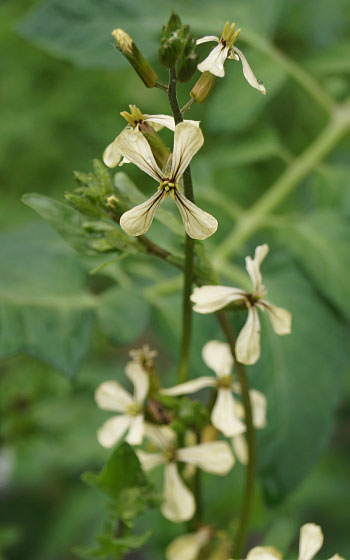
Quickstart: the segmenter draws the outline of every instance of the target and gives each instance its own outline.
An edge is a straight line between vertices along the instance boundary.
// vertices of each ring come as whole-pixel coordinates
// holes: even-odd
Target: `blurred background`
[[[261,361],[250,369],[251,383],[269,396],[268,428],[259,434],[259,481],[253,516],[250,545],[270,543],[295,556],[299,525],[311,521],[321,524],[326,537],[321,559],[336,553],[350,557],[349,515],[350,371],[346,359],[346,321],[350,313],[348,217],[350,212],[349,177],[349,135],[334,130],[336,108],[349,98],[350,49],[348,1],[253,0],[185,1],[63,0],[2,0],[0,7],[1,74],[0,91],[1,122],[0,339],[0,558],[11,560],[73,560],[72,546],[91,543],[103,522],[105,498],[80,481],[85,470],[99,469],[108,455],[98,444],[94,433],[108,415],[98,410],[93,397],[96,386],[106,379],[121,379],[129,350],[147,343],[158,350],[157,366],[165,385],[174,383],[178,348],[181,277],[167,266],[145,256],[113,260],[113,254],[79,254],[21,200],[23,193],[33,192],[63,200],[64,193],[75,188],[73,170],[90,173],[93,159],[99,157],[125,124],[119,113],[133,103],[146,113],[169,113],[166,96],[161,90],[147,90],[113,47],[110,31],[120,26],[132,35],[165,84],[167,77],[157,58],[157,40],[173,8],[197,35],[219,34],[226,20],[235,21],[242,30],[239,46],[244,52],[257,76],[263,80],[269,93],[264,97],[250,87],[242,76],[240,63],[226,61],[226,80],[220,80],[206,104],[192,108],[187,117],[201,120],[206,143],[192,164],[198,204],[219,218],[219,232],[205,244],[211,257],[221,253],[220,272],[225,285],[244,285],[244,257],[258,244],[268,242],[271,250],[263,269],[271,301],[293,311],[294,329],[291,337],[274,337],[268,325],[263,324]],[[286,173],[304,158],[311,164],[286,191],[260,228],[233,251],[228,236],[244,213]],[[238,464],[226,479],[205,478],[204,506],[208,521],[221,526],[238,511],[244,471]],[[141,518],[139,527],[156,529],[145,551],[134,558],[163,558],[163,549],[180,530],[154,511]],[[202,346],[209,338],[221,338],[212,316],[196,317],[192,361],[192,377],[209,374],[200,356]],[[156,222],[149,236],[168,247],[182,249],[182,241]],[[123,169],[145,194],[152,192],[152,181],[135,169]],[[179,99],[184,104],[197,74],[189,84],[179,85]],[[198,54],[205,57],[209,47],[203,46]],[[243,323],[244,315],[235,318],[238,327]]]

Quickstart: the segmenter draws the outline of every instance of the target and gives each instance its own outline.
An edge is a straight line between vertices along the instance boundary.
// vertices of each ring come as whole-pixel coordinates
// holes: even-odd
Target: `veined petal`
[[[273,328],[276,333],[280,335],[285,335],[291,333],[291,328],[292,316],[290,312],[280,307],[275,306],[265,300],[261,300],[258,305],[265,307],[268,312]]]
[[[233,301],[244,301],[246,298],[245,293],[242,289],[214,285],[212,286],[209,285],[195,288],[190,298],[195,305],[193,306],[193,310],[199,313],[209,313],[214,312],[225,307]]]
[[[264,245],[256,247],[255,251],[254,260],[250,256],[246,257],[246,268],[249,275],[251,279],[253,286],[253,290],[254,294],[260,294],[264,288],[262,284],[262,278],[260,268],[262,262],[266,256],[269,250],[268,244],[264,244]]]
[[[119,163],[122,157],[122,154],[120,150],[119,143],[119,136],[117,136],[113,142],[108,145],[104,151],[103,156],[103,160],[106,166],[110,168],[112,168],[116,167]]]
[[[137,404],[143,404],[148,392],[149,386],[149,377],[147,373],[144,369],[139,362],[131,361],[126,364],[125,371],[126,374],[133,384],[134,386],[134,398]]]
[[[196,532],[181,536],[175,539],[167,548],[165,552],[166,558],[168,560],[196,560],[201,548],[209,542],[210,536],[210,531],[208,527],[203,527]]]
[[[177,385],[171,388],[166,389],[162,389],[160,392],[163,394],[171,396],[175,396],[194,393],[204,388],[208,387],[212,387],[216,386],[217,382],[216,382],[215,378],[207,376],[208,377],[203,377],[192,380],[182,384]]]
[[[250,550],[247,555],[247,560],[282,560],[282,554],[278,550],[273,547],[264,547],[258,546]]]
[[[97,432],[97,437],[99,442],[102,446],[106,448],[110,448],[114,446],[123,436],[126,431],[130,425],[131,417],[128,415],[121,415],[119,416],[115,416],[106,421],[103,425]]]
[[[247,442],[244,435],[242,434],[238,434],[233,437],[231,441],[234,451],[236,457],[237,457],[241,464],[246,465],[248,464],[249,455]]]
[[[207,442],[194,446],[178,449],[177,454],[178,461],[180,461],[191,464],[198,467],[207,472],[220,475],[225,475],[230,471],[234,464],[234,458],[231,450],[228,444],[222,441],[216,441],[212,442]]]
[[[180,179],[193,157],[203,145],[204,139],[201,129],[197,126],[187,121],[177,124],[175,129],[173,151],[171,169],[170,174],[172,179],[176,182]]]
[[[299,553],[298,560],[311,560],[320,549],[323,544],[324,537],[320,526],[312,523],[302,525],[300,532],[299,549]]]
[[[133,163],[146,173],[159,182],[163,179],[163,174],[156,162],[150,147],[147,141],[141,132],[135,128],[136,129],[130,129],[126,128],[119,136],[119,140],[118,144],[122,155],[127,158],[129,162]]]
[[[144,471],[148,472],[157,466],[165,463],[165,456],[161,453],[150,453],[139,449],[135,451],[138,458]]]
[[[144,434],[144,414],[139,414],[133,417],[130,417],[130,426],[128,434],[126,438],[127,443],[131,445],[140,445],[142,442]]]
[[[175,121],[173,117],[166,115],[162,114],[158,114],[156,115],[144,115],[144,121],[150,123],[156,132],[162,128],[165,127],[173,131],[175,130]]]
[[[245,424],[240,420],[236,412],[234,399],[231,392],[231,389],[219,388],[217,398],[211,414],[211,420],[213,425],[227,437],[231,437],[237,434],[244,432],[246,428]]]
[[[212,340],[205,344],[202,350],[202,356],[203,360],[208,367],[213,370],[218,377],[228,376],[231,373],[233,365],[233,358],[230,349],[229,344],[215,340]]]
[[[203,36],[203,37],[196,40],[196,45],[197,45],[208,42],[215,42],[220,43],[220,39],[216,36],[210,35],[206,36]]]
[[[132,404],[133,400],[131,396],[118,382],[114,381],[107,381],[100,384],[95,393],[95,399],[98,407],[104,410],[119,412],[125,412],[128,406]]]
[[[155,213],[159,206],[163,201],[166,195],[164,191],[157,190],[155,194],[143,203],[136,206],[122,215],[120,219],[120,225],[122,228],[128,235],[135,236],[143,235],[150,227],[153,221]]]
[[[249,365],[256,363],[260,356],[260,322],[257,310],[255,306],[250,306],[248,310],[248,317],[244,326],[240,332],[235,345],[236,357],[238,361],[244,364]]]
[[[176,463],[171,462],[165,466],[164,491],[163,495],[164,499],[161,509],[164,516],[171,521],[176,522],[186,521],[192,518],[195,511],[195,501],[193,496],[180,477],[178,472]]]
[[[266,90],[262,82],[257,79],[254,74],[246,58],[241,50],[234,46],[233,45],[232,50],[238,55],[241,60],[242,64],[242,68],[244,76],[250,85],[265,95],[266,94]]]
[[[257,390],[253,389],[249,391],[251,401],[252,409],[253,421],[254,427],[258,429],[266,427],[266,418],[267,404],[267,400],[264,394]]]
[[[145,427],[145,435],[153,444],[162,449],[166,449],[175,445],[177,438],[176,433],[168,426],[157,426],[146,422]]]
[[[198,70],[203,73],[203,72],[208,71],[212,74],[218,77],[225,77],[224,65],[229,53],[229,48],[225,47],[220,43],[219,43],[200,64],[197,65]]]
[[[179,191],[175,191],[175,201],[179,209],[184,226],[187,233],[191,238],[201,240],[205,239],[212,235],[216,232],[218,225],[216,218],[202,210],[184,196]]]

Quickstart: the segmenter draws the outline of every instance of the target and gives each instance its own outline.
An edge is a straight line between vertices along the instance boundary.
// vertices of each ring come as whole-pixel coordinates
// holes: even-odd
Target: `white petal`
[[[302,526],[300,532],[299,549],[299,553],[298,560],[311,560],[320,549],[323,544],[324,537],[320,526],[312,523],[309,523]]]
[[[260,322],[257,310],[255,306],[253,306],[248,308],[248,317],[244,326],[240,332],[236,342],[235,348],[237,361],[247,365],[250,365],[256,363],[260,356]]]
[[[266,420],[267,400],[265,396],[262,392],[253,389],[249,391],[251,401],[252,409],[253,421],[254,427],[258,429],[266,427]]]
[[[329,560],[345,560],[345,558],[340,556],[339,554],[336,554],[332,556]]]
[[[147,472],[151,470],[157,466],[165,463],[165,458],[163,453],[149,453],[139,449],[135,451],[143,469]]]
[[[231,353],[230,348],[228,343],[224,343],[216,340],[212,340],[205,344],[202,350],[202,357],[206,365],[214,371],[218,377],[230,375],[233,365],[233,358]]]
[[[218,77],[224,77],[225,73],[224,68],[224,64],[227,58],[229,53],[229,48],[225,47],[220,43],[211,51],[207,58],[197,65],[198,70],[201,72],[209,71],[212,74]]]
[[[212,377],[204,377],[198,378],[182,384],[180,384],[168,389],[162,389],[160,392],[163,394],[171,396],[175,396],[194,393],[204,388],[209,387],[213,387],[217,384],[216,380]]]
[[[177,125],[175,129],[173,151],[171,169],[170,173],[171,177],[174,181],[178,181],[181,177],[194,156],[202,146],[204,142],[204,138],[200,128],[187,121],[185,121]]]
[[[126,374],[133,384],[134,386],[134,398],[137,404],[143,404],[148,392],[149,386],[149,377],[147,373],[144,369],[139,362],[131,361],[126,364],[125,371]]]
[[[122,437],[126,431],[129,427],[131,419],[130,415],[123,415],[119,416],[115,416],[106,421],[103,425],[97,432],[97,437],[99,442],[102,446],[106,448],[110,448],[114,446]]]
[[[126,438],[127,443],[131,445],[140,445],[142,442],[144,434],[144,414],[139,414],[130,418],[130,426],[128,434]]]
[[[265,300],[261,300],[260,305],[263,305],[267,310],[274,330],[277,334],[282,335],[291,334],[291,328],[292,316],[290,312],[280,307],[275,306]]]
[[[179,191],[175,191],[175,201],[178,207],[186,231],[189,236],[194,239],[203,240],[214,234],[216,231],[218,226],[218,222],[213,216],[202,210],[184,196]]]
[[[255,547],[248,552],[247,556],[247,560],[280,560],[282,559],[282,555],[278,550],[273,547],[263,547],[257,546],[259,547]]]
[[[259,81],[255,76],[246,58],[241,50],[234,46],[232,48],[234,52],[236,52],[241,60],[242,64],[242,68],[244,76],[250,85],[265,95],[266,94],[266,90],[262,82]]]
[[[195,446],[178,449],[177,454],[178,460],[187,463],[194,465],[200,468],[204,471],[220,475],[225,475],[230,471],[234,464],[234,458],[231,450],[228,444],[222,441],[217,441],[213,442],[206,442]]]
[[[140,131],[136,129],[130,129],[126,128],[119,136],[119,142],[118,142],[121,153],[130,162],[134,164],[157,181],[162,181],[163,175],[156,162],[148,142]]]
[[[217,398],[211,414],[211,420],[213,425],[227,437],[231,437],[237,434],[244,432],[246,428],[244,423],[239,418],[235,409],[235,402],[230,389],[223,388],[219,388]]]
[[[186,535],[183,535],[174,540],[167,548],[165,552],[166,558],[168,560],[196,560],[201,548],[207,544],[210,538],[210,531],[207,527],[203,527],[195,533],[191,533]]]
[[[164,495],[163,493],[164,500],[161,509],[164,516],[171,521],[176,522],[186,521],[192,518],[195,511],[195,501],[193,496],[180,477],[178,472],[176,463],[172,462],[165,466]]]
[[[161,128],[165,127],[173,131],[175,130],[175,121],[173,117],[166,115],[162,114],[158,114],[156,115],[144,115],[144,120],[145,122],[149,122],[156,131],[161,130]]]
[[[240,462],[241,464],[246,465],[248,464],[249,457],[248,446],[244,435],[243,434],[239,434],[239,435],[234,436],[231,441],[234,451],[235,455]]]
[[[95,393],[95,399],[98,407],[104,410],[119,412],[125,412],[128,406],[132,404],[133,400],[131,396],[118,382],[114,381],[106,381],[100,385],[97,389]]]
[[[151,227],[155,213],[159,206],[163,202],[166,192],[157,190],[155,194],[143,203],[136,206],[122,215],[120,219],[120,225],[122,228],[128,235],[135,236],[143,235]]]
[[[203,37],[196,40],[196,45],[197,45],[208,42],[215,42],[220,43],[220,39],[216,36],[210,35],[206,36],[203,36]]]
[[[225,307],[233,301],[244,301],[246,296],[244,291],[237,288],[226,287],[226,286],[207,285],[205,286],[195,288],[190,298],[195,305],[193,306],[193,310],[199,313],[209,313],[214,312]]]
[[[262,278],[260,268],[262,262],[266,256],[269,250],[268,244],[264,244],[264,245],[256,247],[255,251],[254,260],[250,256],[246,257],[246,268],[249,275],[252,281],[253,287],[253,292],[259,295],[264,288],[262,284]]]
[[[162,449],[166,449],[175,445],[177,438],[176,433],[168,426],[157,426],[146,422],[145,429],[145,435],[153,444]]]
[[[122,154],[120,150],[119,143],[119,136],[115,138],[115,139],[112,143],[108,145],[103,154],[103,160],[106,166],[110,168],[112,168],[116,167],[119,163],[122,157]]]

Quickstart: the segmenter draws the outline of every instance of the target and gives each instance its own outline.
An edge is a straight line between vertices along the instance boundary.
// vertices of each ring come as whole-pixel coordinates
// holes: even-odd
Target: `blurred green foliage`
[[[219,218],[219,233],[206,243],[210,257],[242,215],[327,125],[327,114],[291,76],[288,67],[259,45],[259,38],[273,42],[317,79],[325,93],[339,103],[349,96],[350,51],[347,0],[309,2],[266,0],[173,1],[51,0],[3,0],[0,6],[0,43],[2,47],[0,97],[2,110],[1,159],[1,228],[7,231],[0,237],[0,324],[1,328],[0,401],[0,555],[9,560],[69,560],[76,557],[70,551],[76,544],[93,545],[93,537],[103,526],[104,502],[98,492],[81,484],[80,474],[87,469],[99,470],[107,455],[98,445],[94,434],[105,416],[94,404],[93,391],[103,379],[122,379],[129,349],[148,342],[160,352],[157,364],[165,385],[173,382],[179,338],[179,274],[147,255],[120,257],[120,231],[108,219],[96,222],[68,208],[62,195],[76,187],[71,170],[90,173],[92,162],[125,124],[118,113],[133,102],[148,113],[168,113],[164,92],[145,89],[112,44],[111,27],[125,27],[161,75],[165,73],[157,59],[158,37],[173,8],[197,35],[219,34],[226,19],[235,20],[242,29],[240,40],[252,66],[269,91],[265,97],[252,90],[243,79],[239,63],[226,62],[227,79],[220,81],[206,105],[192,107],[188,117],[201,119],[206,143],[192,164],[198,203]],[[349,315],[349,236],[347,226],[350,211],[349,180],[349,138],[345,138],[305,177],[272,217],[239,249],[237,258],[220,271],[225,284],[242,284],[246,280],[236,268],[258,243],[268,241],[272,252],[263,270],[271,301],[292,310],[294,318],[293,336],[279,339],[263,324],[261,361],[250,370],[253,385],[268,394],[268,428],[259,433],[259,490],[254,510],[251,546],[261,541],[295,551],[297,528],[307,520],[321,523],[326,537],[321,556],[350,555],[347,502],[350,498],[348,475],[349,449],[350,386],[344,352],[345,320]],[[238,465],[226,479],[204,476],[204,504],[211,522],[220,525],[239,510],[243,471]],[[181,529],[169,523],[155,510],[140,518],[139,533],[157,527],[147,546],[148,558],[163,558],[164,548]],[[177,217],[169,204],[152,227],[150,237],[179,255],[183,243]],[[192,376],[206,374],[200,355],[204,342],[219,335],[214,318],[196,316],[192,357]],[[54,225],[58,215],[66,221],[58,232],[85,255],[78,254],[47,226],[38,221],[29,205]],[[136,202],[140,194],[122,173],[115,182],[127,201]],[[129,167],[125,172],[147,194],[151,182]],[[179,86],[180,101],[187,102],[187,87]],[[76,377],[72,382],[58,375],[57,370]],[[25,197],[26,206],[19,201],[28,192],[42,193]],[[235,317],[238,327],[244,317]],[[208,52],[201,46],[200,57]]]

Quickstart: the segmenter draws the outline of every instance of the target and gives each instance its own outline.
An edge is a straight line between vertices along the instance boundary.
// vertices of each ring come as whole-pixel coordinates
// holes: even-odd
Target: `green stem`
[[[236,226],[223,241],[216,251],[215,264],[218,265],[238,251],[245,241],[251,237],[262,225],[267,215],[274,211],[280,204],[298,185],[317,164],[325,157],[347,132],[349,125],[350,105],[338,106],[328,124],[318,137],[306,149],[300,156],[296,158],[279,178],[255,204],[237,220]]]
[[[235,351],[235,336],[231,325],[228,319],[227,313],[223,311],[218,311],[216,315],[224,335],[230,347],[231,352],[234,359],[240,385],[245,415],[245,420],[247,429],[248,461],[246,472],[245,486],[240,518],[232,555],[235,558],[241,558],[245,542],[254,493],[254,482],[256,466],[256,451],[255,432],[253,424],[252,408],[249,391],[249,385],[245,367],[237,361]]]
[[[192,308],[190,300],[190,296],[192,292],[193,276],[194,244],[194,240],[186,234],[185,247],[184,282],[183,297],[183,308],[182,331],[182,335],[179,366],[178,373],[178,383],[182,383],[186,381],[188,377],[191,339],[192,325]],[[176,90],[177,82],[175,69],[171,67],[168,91],[168,95],[170,104],[176,124],[183,122],[183,117],[178,103]],[[190,166],[188,166],[183,175],[184,192],[186,197],[193,202],[194,200],[192,180]]]

